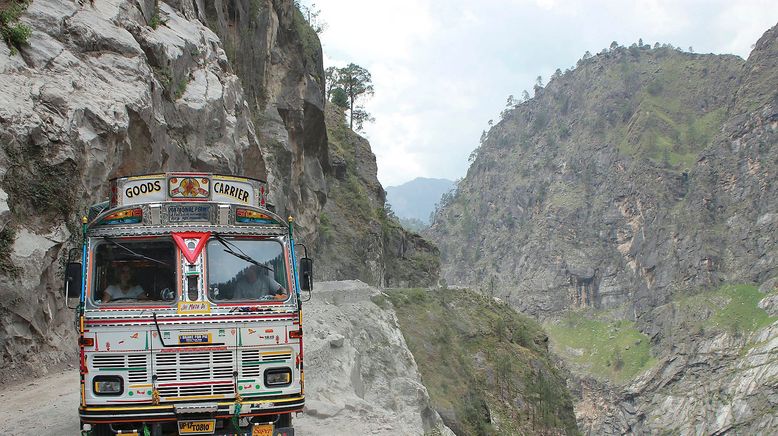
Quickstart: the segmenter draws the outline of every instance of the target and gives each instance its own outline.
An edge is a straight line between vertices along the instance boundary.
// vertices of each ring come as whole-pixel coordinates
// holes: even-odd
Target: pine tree
[[[350,129],[354,130],[355,120],[359,130],[365,121],[373,121],[374,119],[362,108],[355,105],[356,100],[363,96],[373,95],[374,91],[370,72],[366,69],[351,62],[348,66],[338,69],[338,84],[345,92],[348,99],[348,105],[350,116]]]

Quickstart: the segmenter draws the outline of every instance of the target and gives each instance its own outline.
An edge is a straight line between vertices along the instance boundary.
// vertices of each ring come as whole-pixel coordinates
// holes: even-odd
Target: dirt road
[[[0,391],[0,435],[41,436],[79,435],[78,407],[79,403],[79,370],[73,369],[62,372],[50,374],[35,381],[28,381],[4,390]]]

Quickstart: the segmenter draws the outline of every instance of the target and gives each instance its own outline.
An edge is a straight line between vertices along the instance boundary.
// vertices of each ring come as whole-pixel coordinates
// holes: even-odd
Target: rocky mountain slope
[[[778,161],[778,75],[778,30],[772,28],[757,43],[747,62],[733,56],[684,53],[669,47],[616,47],[580,61],[575,70],[556,74],[545,88],[538,88],[535,97],[504,112],[504,118],[489,131],[457,193],[436,217],[429,234],[442,250],[444,275],[450,283],[487,283],[514,306],[545,319],[556,348],[579,373],[577,412],[581,426],[594,434],[662,432],[697,433],[763,433],[774,425],[776,356],[774,320],[758,304],[768,308],[778,275],[775,215],[778,199],[773,169]],[[739,312],[731,307],[750,312],[765,322],[721,327],[720,320]],[[585,332],[607,334],[607,348],[591,354],[598,340]],[[708,302],[686,312],[689,298]]]
[[[109,197],[107,181],[116,176],[170,170],[192,170],[243,175],[265,179],[270,183],[270,198],[281,214],[295,215],[301,241],[316,244],[320,214],[328,198],[331,174],[330,153],[324,114],[324,78],[320,42],[291,0],[124,0],[120,1],[32,0],[19,20],[31,29],[29,40],[14,53],[3,41],[0,46],[0,185],[0,337],[2,342],[0,379],[26,376],[48,364],[74,357],[72,316],[59,293],[66,254],[78,237],[78,221],[89,205]],[[398,249],[382,250],[372,259],[377,270],[392,270],[393,256],[402,256],[405,234],[396,232],[386,238]],[[336,270],[340,263],[357,262],[357,252],[345,251],[316,264]],[[360,232],[348,236],[359,240]]]
[[[329,155],[332,171],[327,177],[327,194],[329,199],[320,216],[319,238],[316,242],[315,256],[318,260],[315,274],[325,280],[346,279],[357,279],[373,285],[392,287],[427,286],[437,283],[440,268],[439,253],[436,247],[417,234],[404,230],[396,219],[387,213],[385,193],[377,178],[377,167],[375,157],[367,140],[348,129],[342,112],[333,105],[329,105],[326,112],[329,146]]]
[[[4,373],[25,372],[18,365],[30,368],[72,355],[73,329],[65,327],[73,320],[59,293],[61,278],[59,270],[69,240],[75,240],[78,217],[88,205],[108,197],[106,180],[119,175],[174,169],[188,169],[243,174],[263,178],[270,176],[241,86],[215,33],[196,19],[188,19],[182,10],[165,3],[143,2],[82,2],[38,0],[31,3],[20,20],[32,29],[29,41],[13,56],[6,44],[0,44],[0,130],[3,213],[0,260],[4,274],[0,277],[5,313],[2,323]],[[149,25],[156,16],[156,28]]]
[[[432,407],[427,389],[422,382],[414,357],[407,346],[394,311],[379,307],[371,300],[380,294],[379,290],[358,281],[316,282],[312,299],[306,309],[306,412],[293,422],[300,434],[347,434],[406,435],[453,434],[443,423],[439,415]]]

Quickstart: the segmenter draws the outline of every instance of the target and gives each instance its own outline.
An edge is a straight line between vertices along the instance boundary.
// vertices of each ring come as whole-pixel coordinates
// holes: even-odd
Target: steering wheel
[[[108,303],[122,300],[137,300],[137,297],[122,296],[120,297],[112,298]]]
[[[175,293],[172,289],[168,288],[165,288],[160,291],[160,296],[163,301],[171,301],[175,299]]]

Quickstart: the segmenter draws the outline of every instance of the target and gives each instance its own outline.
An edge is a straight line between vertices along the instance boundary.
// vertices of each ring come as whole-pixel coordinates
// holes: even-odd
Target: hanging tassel
[[[155,387],[152,392],[152,405],[159,405],[160,401],[160,398],[158,390]]]
[[[234,412],[234,414],[232,418],[232,422],[233,426],[236,431],[239,430],[240,418],[240,413],[242,406],[240,402],[236,402]],[[239,397],[235,399],[239,401]]]

